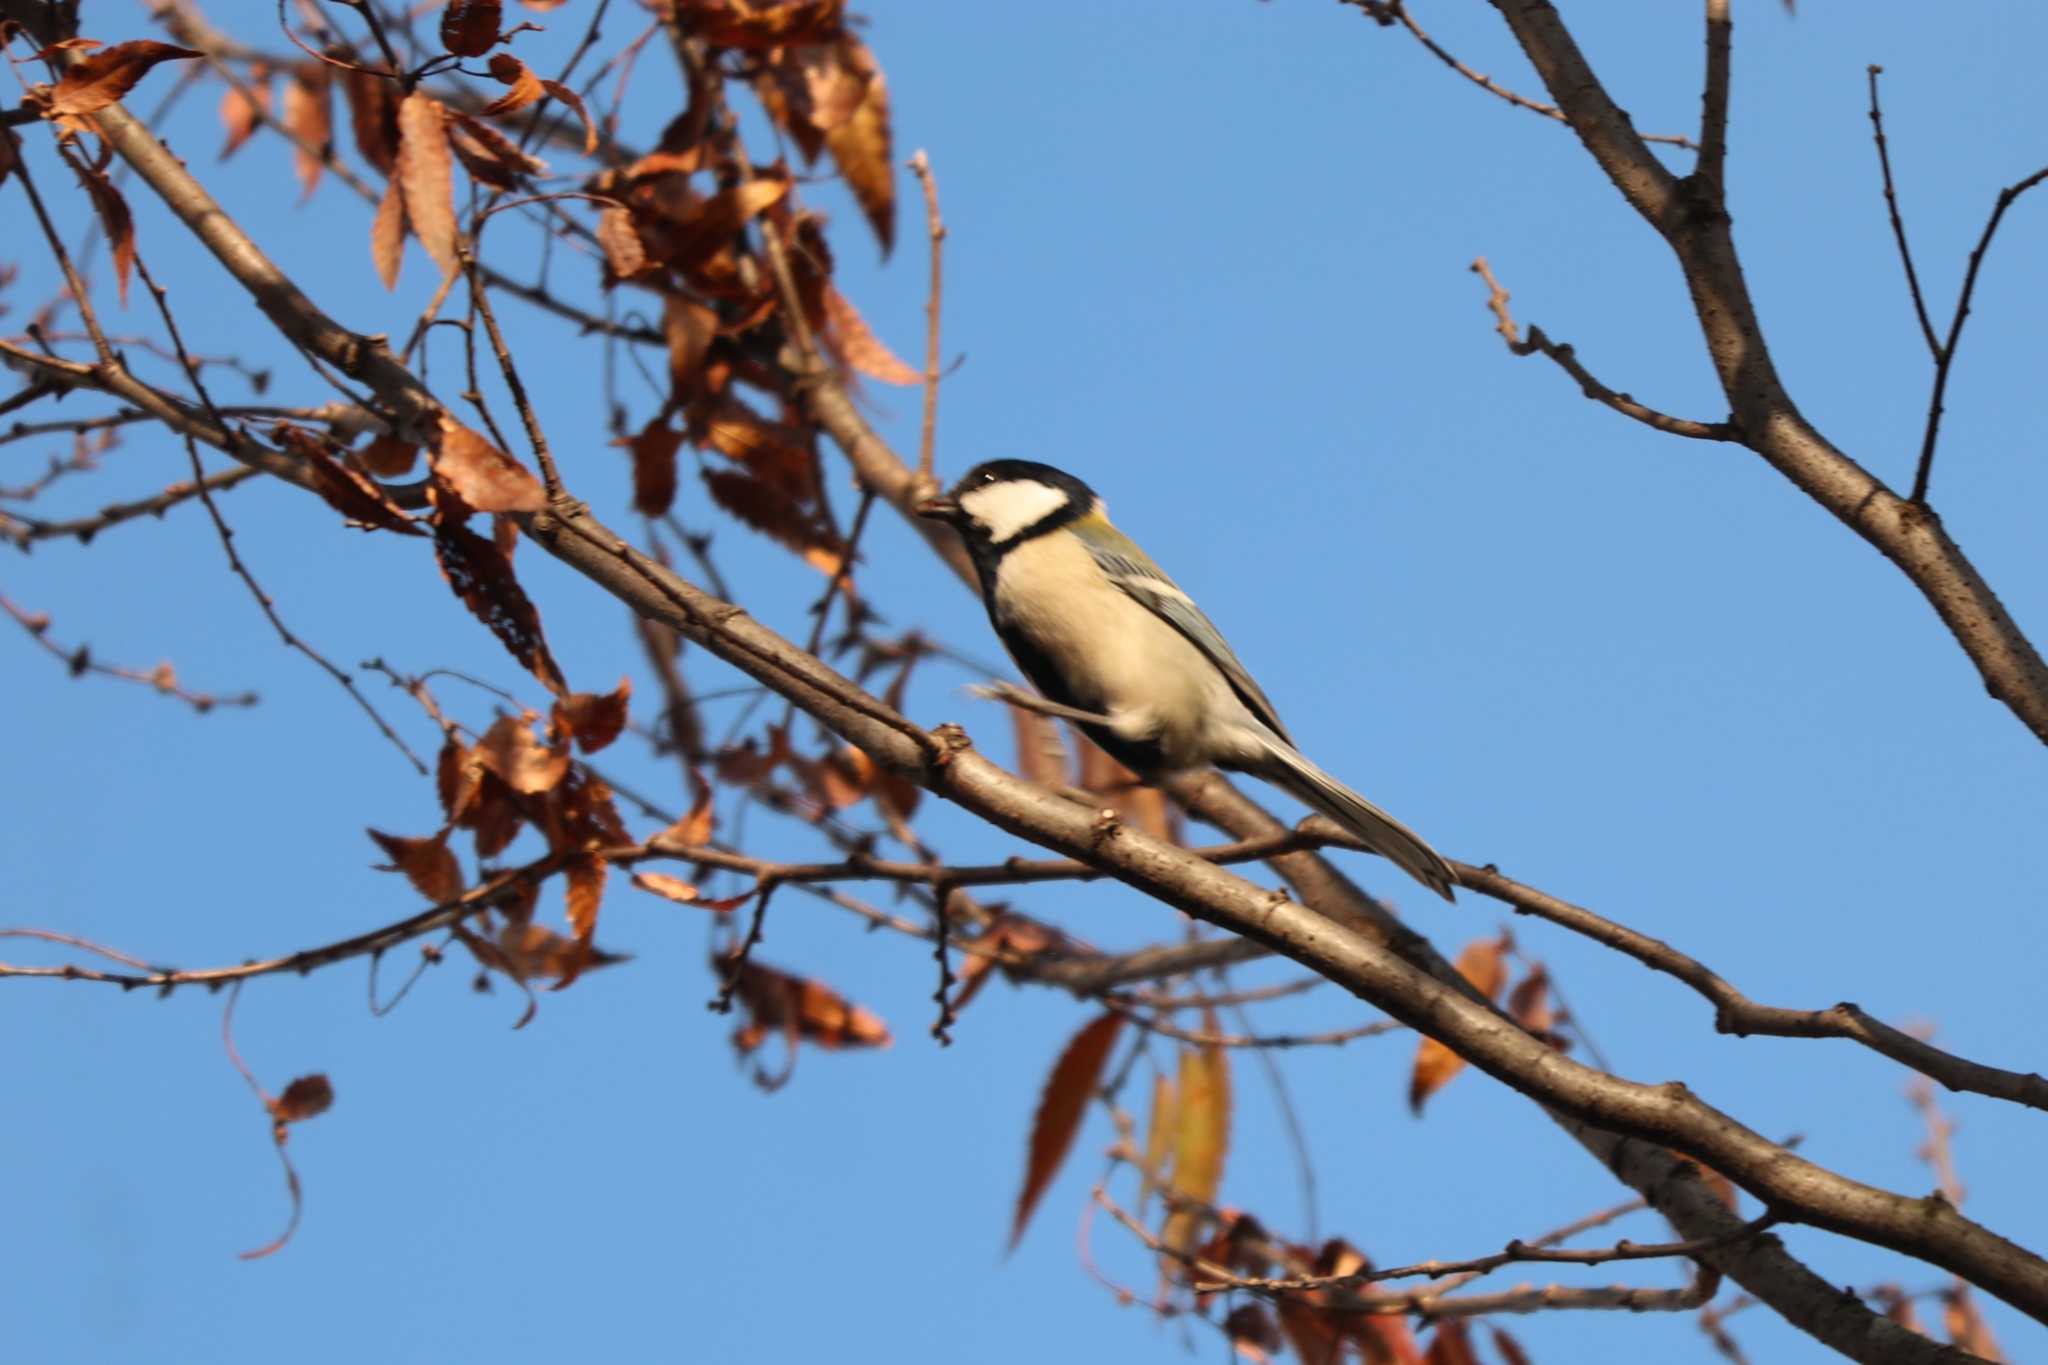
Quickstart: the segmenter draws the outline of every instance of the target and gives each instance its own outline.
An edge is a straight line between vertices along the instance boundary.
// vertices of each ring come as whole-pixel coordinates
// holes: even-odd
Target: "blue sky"
[[[1742,449],[1664,438],[1584,400],[1554,366],[1505,353],[1468,264],[1483,253],[1533,321],[1614,387],[1688,417],[1723,415],[1675,267],[1564,130],[1468,87],[1405,37],[1328,3],[860,7],[892,90],[898,155],[929,149],[949,222],[941,471],[1008,455],[1077,471],[1228,633],[1309,752],[1456,857],[1502,869],[1679,944],[1767,1003],[1817,1007],[1848,998],[1988,1063],[2041,1067],[2043,757],[1897,572]],[[1111,1132],[1091,1126],[1019,1251],[1001,1253],[1039,1084],[1084,1011],[1052,993],[991,986],[943,1051],[929,1042],[930,955],[794,896],[778,900],[763,957],[829,981],[890,1021],[889,1052],[803,1055],[788,1089],[759,1094],[707,1010],[706,918],[614,885],[600,939],[636,959],[546,999],[533,1025],[451,963],[386,1019],[369,1015],[360,965],[250,987],[238,1007],[240,1050],[268,1085],[323,1069],[339,1100],[291,1139],[308,1203],[292,1247],[244,1265],[285,1215],[265,1122],[218,1046],[219,1000],[20,981],[1,989],[10,1220],[0,1243],[0,1303],[22,1360],[697,1359],[1170,1359],[1224,1345],[1117,1305],[1076,1262],[1073,1229]],[[360,830],[430,831],[435,801],[338,689],[279,646],[193,510],[0,561],[0,590],[113,662],[174,661],[190,687],[262,692],[260,708],[203,715],[106,679],[73,680],[11,629],[0,635],[0,678],[16,721],[0,808],[10,905],[4,916],[186,966],[281,953],[399,918],[416,905]],[[1866,114],[1865,65],[1884,64],[1891,149],[1930,302],[1942,320],[1995,191],[2043,163],[2045,11],[2002,6],[1996,27],[1906,6],[1739,6],[1729,186],[1740,246],[1782,373],[1816,425],[1895,485],[1909,478],[1931,378],[1884,220]],[[1625,1194],[1524,1101],[1467,1074],[1412,1120],[1401,1104],[1412,1038],[1282,1057],[1315,1154],[1320,1223],[1387,1263],[1479,1254],[1613,1203]],[[1512,924],[1625,1077],[1674,1080],[1843,1173],[1909,1193],[1932,1188],[1899,1068],[1844,1044],[1720,1038],[1690,993],[1535,923]],[[2048,635],[2048,433],[2036,302],[2048,286],[2042,200],[2015,208],[1987,266],[1949,397],[1934,504],[2022,624]],[[248,486],[226,500],[241,549],[292,625],[338,661],[465,669],[530,697],[537,690],[449,597],[416,544],[358,535],[291,489]],[[259,138],[223,166],[211,88],[175,112],[170,140],[321,304],[361,330],[406,333],[435,283],[417,254],[387,297],[367,259],[369,212],[333,183],[296,208],[286,149]],[[605,430],[595,349],[511,301],[500,308],[572,487],[604,509],[621,505],[627,476]],[[1689,6],[1593,6],[1577,36],[1642,129],[1689,132],[1698,112],[1699,28]],[[1972,1214],[2024,1244],[2048,1246],[2036,1116],[1964,1096],[1947,1101]],[[902,355],[921,354],[925,255],[907,175],[897,254],[885,263],[836,186],[806,189],[834,214],[840,285]],[[997,656],[980,611],[894,518],[878,518],[862,584],[894,621]],[[622,608],[529,549],[520,562],[569,677],[591,689],[640,672]],[[136,187],[140,245],[200,350],[260,348],[254,313]],[[1223,1198],[1306,1236],[1295,1164],[1252,1060],[1236,1058],[1241,1108]],[[1509,1322],[1538,1360],[1715,1359],[1691,1322],[1580,1314]],[[1103,945],[1174,938],[1175,917],[1115,886],[1020,891],[1019,904]],[[730,524],[715,553],[755,615],[800,637],[816,576]],[[182,449],[139,435],[47,505],[83,512],[183,477]],[[1486,5],[1436,3],[1421,17],[1465,61],[1523,89],[1536,84]],[[1512,918],[1474,895],[1443,907],[1381,863],[1352,864],[1449,951]],[[957,720],[1006,753],[1002,716],[959,691],[978,675],[933,665],[909,694],[916,720]],[[1786,1239],[1835,1283],[1939,1282],[1885,1255],[1796,1229]],[[1730,1324],[1755,1359],[1819,1360],[1823,1350],[1755,1309]],[[52,289],[40,248],[10,231],[12,327]],[[676,107],[675,77],[650,49],[627,126],[642,138]],[[939,811],[927,837],[963,861],[1015,852],[1013,841]],[[1325,990],[1267,1016],[1270,1027],[1334,1027],[1370,1016]],[[917,395],[876,388],[874,417],[900,450],[915,448]],[[674,769],[618,746],[616,775],[680,807]],[[575,41],[588,0],[571,0],[522,51],[542,65]],[[140,9],[94,0],[84,31],[111,41],[145,34]],[[1150,1273],[1114,1228],[1096,1228],[1097,1258],[1141,1286]],[[743,827],[768,855],[805,855],[816,843],[757,815]],[[76,241],[79,208],[35,135],[32,162]],[[0,485],[26,481],[58,445],[0,447]],[[434,736],[397,693],[364,681],[416,746]],[[2039,1355],[2039,1327],[1991,1310],[2009,1353]],[[291,361],[261,350],[288,400],[320,395]],[[442,698],[481,725],[491,702],[452,683]],[[692,653],[689,679],[709,691],[735,675]],[[434,353],[436,385],[455,383],[453,341]],[[267,19],[215,17],[267,43]],[[117,327],[151,329],[140,293]]]

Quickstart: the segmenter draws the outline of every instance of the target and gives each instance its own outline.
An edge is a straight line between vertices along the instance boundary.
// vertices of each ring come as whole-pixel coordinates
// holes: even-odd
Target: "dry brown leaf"
[[[456,267],[459,231],[453,199],[452,164],[442,104],[417,90],[405,98],[397,110],[400,133],[396,177],[403,192],[406,217],[418,241],[445,274]]]
[[[843,548],[839,540],[818,522],[814,513],[800,504],[783,489],[743,471],[705,469],[699,474],[716,502],[744,523],[799,552],[818,549],[838,554]]]
[[[446,820],[451,826],[461,822],[478,798],[483,779],[483,768],[474,760],[470,750],[451,734],[446,737],[437,757],[436,770],[436,791]]]
[[[1504,1365],[1532,1365],[1531,1358],[1518,1340],[1503,1329],[1496,1326],[1489,1325],[1492,1340],[1496,1351]]]
[[[677,7],[677,17],[687,33],[715,46],[767,51],[787,44],[826,41],[839,30],[844,0],[686,0]]]
[[[753,1050],[773,1032],[786,1032],[830,1050],[845,1047],[886,1047],[893,1041],[885,1024],[875,1014],[851,1002],[821,982],[788,974],[749,959],[739,964],[734,975],[734,996],[748,1008],[751,1022],[735,1036],[735,1046],[743,1053]],[[719,959],[716,963],[723,971],[729,965]]]
[[[487,771],[503,782],[511,791],[525,795],[538,795],[554,790],[570,772],[571,758],[567,749],[550,747],[541,742],[528,723],[519,717],[501,716],[488,729],[473,751],[476,761]]]
[[[617,690],[606,694],[574,693],[556,704],[557,711],[565,721],[578,749],[587,754],[596,752],[613,742],[625,728],[632,688],[630,678],[623,676]]]
[[[436,556],[451,589],[480,621],[488,627],[515,658],[556,695],[567,693],[566,682],[544,639],[538,612],[512,573],[510,562],[494,544],[453,520],[444,522],[435,529]]]
[[[588,943],[594,934],[609,863],[604,858],[595,854],[583,854],[571,859],[565,869],[567,918],[578,941]]]
[[[304,1121],[324,1113],[333,1105],[334,1093],[331,1083],[323,1073],[313,1073],[293,1079],[280,1095],[271,1100],[268,1106],[275,1122],[282,1125]]]
[[[718,320],[716,312],[701,303],[669,292],[663,296],[663,332],[667,343],[673,402],[685,405],[699,388],[705,358],[718,330]]]
[[[809,430],[764,419],[736,397],[729,397],[701,419],[702,433],[700,441],[751,470],[758,477],[769,482],[799,502],[815,501],[819,484],[815,450]]]
[[[1176,1129],[1177,1094],[1172,1080],[1161,1070],[1155,1073],[1147,1126],[1137,1210],[1140,1219],[1145,1218],[1152,1197],[1169,1179],[1173,1140]]]
[[[1441,1042],[1426,1036],[1421,1041],[1411,1073],[1408,1100],[1412,1112],[1419,1115],[1428,1099],[1464,1068],[1465,1060]],[[1490,1000],[1497,999],[1505,982],[1506,968],[1504,952],[1508,942],[1505,935],[1499,938],[1478,940],[1466,945],[1456,960],[1456,968],[1471,984]]]
[[[657,417],[637,434],[612,442],[629,450],[633,463],[633,509],[648,516],[661,516],[669,510],[677,490],[677,457],[684,434],[669,427],[664,419]]]
[[[849,300],[828,282],[823,291],[823,305],[828,328],[827,339],[844,361],[854,369],[882,382],[900,385],[922,384],[924,377],[922,372],[911,367],[894,354],[870,329],[862,316]]]
[[[689,774],[693,792],[693,807],[657,838],[672,846],[695,847],[707,843],[714,828],[714,805],[712,788],[693,767]]]
[[[1424,1365],[1479,1365],[1478,1357],[1470,1342],[1464,1320],[1457,1318],[1442,1318],[1437,1321],[1432,1340],[1423,1357]]]
[[[375,437],[364,447],[354,452],[356,457],[369,472],[380,478],[389,479],[401,477],[409,472],[416,462],[419,446],[392,435],[384,434]]]
[[[220,159],[225,160],[243,145],[273,109],[273,96],[270,71],[260,64],[252,64],[243,86],[228,85],[223,94],[219,112],[227,134],[226,140],[219,154]]]
[[[474,179],[497,188],[515,190],[527,188],[527,177],[546,173],[547,163],[522,151],[516,144],[486,124],[456,110],[444,107],[449,145]]]
[[[677,903],[690,904],[698,903],[702,896],[696,886],[679,878],[665,874],[636,872],[630,877],[633,885],[650,893]]]
[[[540,925],[522,921],[507,924],[500,930],[495,947],[502,961],[496,963],[485,961],[519,980],[553,978],[565,983],[585,971],[629,960],[627,955],[611,953],[590,944],[558,934]]]
[[[845,68],[866,78],[860,101],[843,123],[824,129],[826,146],[870,223],[886,256],[893,245],[895,218],[895,186],[886,80],[867,47],[849,33],[840,38],[838,59]]]
[[[394,289],[399,276],[402,260],[405,222],[402,195],[398,180],[394,177],[388,181],[373,222],[371,237],[372,261],[380,279],[388,290]]]
[[[1009,1244],[1012,1249],[1019,1243],[1035,1207],[1069,1152],[1088,1104],[1100,1086],[1103,1072],[1123,1023],[1122,1015],[1107,1011],[1084,1026],[1068,1043],[1057,1059],[1043,1089],[1030,1136],[1023,1184],[1015,1207]]]
[[[434,476],[458,496],[464,505],[477,511],[499,513],[541,511],[548,503],[544,487],[523,465],[479,434],[443,412],[439,420],[440,437],[430,457]]]
[[[1231,1122],[1231,1098],[1227,1054],[1221,1047],[1182,1047],[1180,1054],[1173,1163],[1168,1187],[1179,1196],[1214,1205],[1227,1154]],[[1191,1249],[1201,1219],[1192,1211],[1177,1208],[1168,1216],[1161,1236],[1166,1245],[1184,1251]],[[1217,1031],[1212,1011],[1205,1011],[1205,1028]]]
[[[412,536],[425,533],[398,507],[378,484],[336,459],[323,438],[287,422],[279,422],[273,430],[281,445],[303,461],[315,492],[351,521],[373,529],[387,529]]]
[[[579,118],[585,133],[583,151],[585,155],[595,154],[600,142],[599,131],[580,95],[568,85],[551,80],[542,80],[540,84],[544,91],[555,100],[568,106]]]
[[[72,64],[61,76],[52,93],[49,109],[55,115],[74,116],[91,114],[123,98],[151,68],[164,61],[202,57],[200,51],[149,40],[125,42],[93,53]]]
[[[497,43],[502,17],[502,0],[448,0],[440,21],[440,37],[445,51],[460,57],[474,57],[484,55]]]
[[[1224,1330],[1237,1354],[1257,1365],[1264,1365],[1283,1345],[1281,1336],[1264,1306],[1256,1303],[1245,1303],[1232,1310],[1225,1318]]]
[[[546,93],[541,81],[522,61],[508,53],[499,53],[490,58],[489,69],[494,79],[512,88],[504,95],[487,105],[482,112],[487,116],[497,117],[514,113],[542,99]]]
[[[283,120],[285,128],[304,146],[294,148],[295,173],[302,186],[302,198],[311,196],[326,168],[321,153],[329,149],[332,141],[331,77],[329,68],[318,64],[295,67],[283,93]]]
[[[350,111],[352,132],[359,152],[367,163],[381,174],[389,175],[395,170],[399,141],[395,83],[360,69],[352,68],[343,72],[341,82]]]
[[[595,233],[612,274],[619,279],[632,279],[647,269],[649,259],[630,210],[624,206],[614,205],[602,210]]]
[[[429,838],[412,838],[385,834],[371,827],[367,832],[391,860],[391,866],[385,870],[398,870],[431,904],[442,905],[455,900],[462,894],[465,884],[458,860],[447,846],[445,832]]]
[[[73,166],[79,171],[111,247],[116,272],[118,297],[125,308],[131,275],[136,255],[136,236],[132,214],[123,195],[100,167],[81,167]]]

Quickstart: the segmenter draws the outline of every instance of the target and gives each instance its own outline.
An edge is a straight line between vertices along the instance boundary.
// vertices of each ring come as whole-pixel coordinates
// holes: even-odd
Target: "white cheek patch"
[[[1031,480],[1011,480],[974,489],[959,496],[958,500],[964,511],[998,543],[1006,541],[1063,508],[1068,501],[1064,490]]]

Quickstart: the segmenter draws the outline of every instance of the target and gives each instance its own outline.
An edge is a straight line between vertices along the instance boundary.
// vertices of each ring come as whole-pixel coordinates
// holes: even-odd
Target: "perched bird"
[[[1081,479],[1041,463],[1001,459],[974,467],[948,495],[926,499],[914,510],[957,527],[976,566],[991,622],[1020,668],[1051,705],[1042,709],[1074,721],[1092,740],[1143,777],[1208,766],[1252,774],[1279,786],[1343,827],[1448,901],[1455,876],[1444,860],[1414,833],[1318,767],[1297,750],[1272,705],[1206,615],[1139,547],[1109,522],[1102,500]]]

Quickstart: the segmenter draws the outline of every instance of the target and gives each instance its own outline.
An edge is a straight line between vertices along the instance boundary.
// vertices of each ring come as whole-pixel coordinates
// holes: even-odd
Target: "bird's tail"
[[[1451,900],[1455,876],[1446,861],[1415,833],[1328,774],[1279,737],[1262,735],[1259,740],[1267,761],[1248,768],[1277,785],[1358,837],[1371,850],[1386,857],[1444,899]]]

